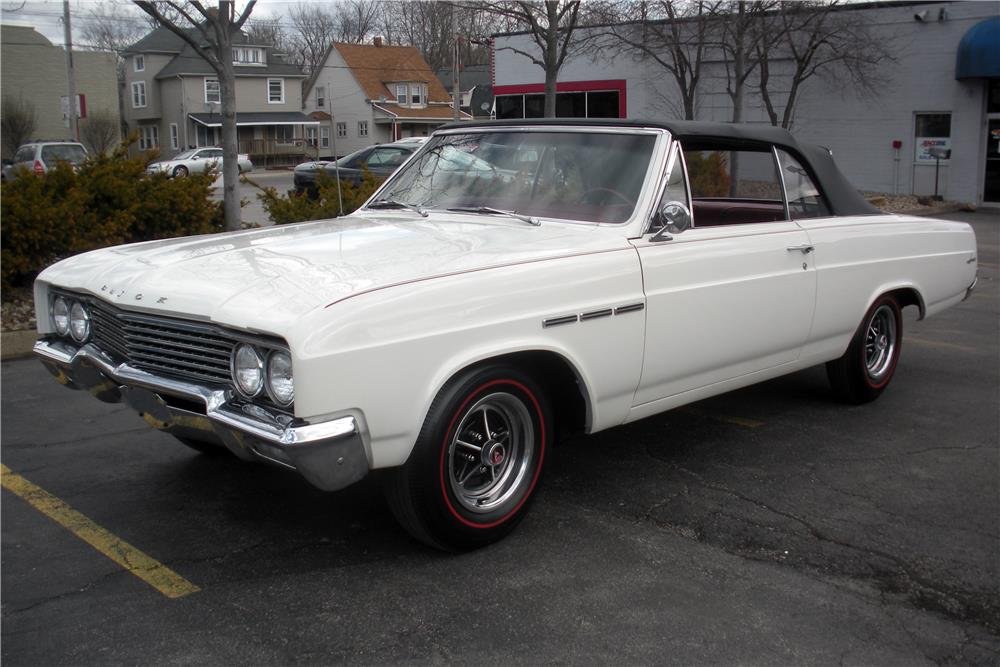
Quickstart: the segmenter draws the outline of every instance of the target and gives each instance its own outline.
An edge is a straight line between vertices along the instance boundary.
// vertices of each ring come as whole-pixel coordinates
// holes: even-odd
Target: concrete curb
[[[0,359],[5,360],[24,358],[31,356],[32,352],[33,346],[37,338],[37,332],[34,330],[22,330],[18,331],[3,332],[0,336]]]

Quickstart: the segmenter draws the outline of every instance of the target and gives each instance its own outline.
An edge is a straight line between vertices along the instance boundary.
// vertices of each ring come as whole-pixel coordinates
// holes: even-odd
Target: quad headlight
[[[294,383],[292,369],[292,361],[290,356],[286,351],[276,350],[267,357],[266,380],[266,386],[268,394],[275,403],[282,406],[288,406],[294,399]]]
[[[240,393],[247,397],[255,397],[260,393],[264,382],[264,360],[253,345],[241,343],[234,350],[232,360],[232,371],[234,382]]]
[[[66,338],[70,338],[78,343],[84,343],[89,340],[91,333],[91,320],[89,311],[86,305],[82,302],[63,295],[57,295],[51,300],[49,310],[52,323],[58,335]]]
[[[77,301],[72,304],[70,310],[69,327],[72,338],[78,342],[83,343],[89,338],[91,329],[90,320],[90,316],[87,310],[81,302]]]
[[[234,349],[232,359],[232,372],[234,384],[241,395],[247,398],[255,398],[264,393],[276,404],[285,408],[294,401],[294,386],[291,355],[283,349],[262,349],[248,343],[241,343]]]
[[[52,319],[57,333],[61,336],[65,336],[69,334],[70,320],[70,306],[68,300],[61,296],[57,296],[52,303]]]

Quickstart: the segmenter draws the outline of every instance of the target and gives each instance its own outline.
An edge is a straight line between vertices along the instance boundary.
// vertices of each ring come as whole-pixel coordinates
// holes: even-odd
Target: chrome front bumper
[[[323,422],[309,423],[248,403],[243,404],[233,401],[233,393],[154,375],[125,364],[117,364],[95,346],[87,345],[79,348],[57,340],[38,340],[33,351],[61,384],[73,389],[83,389],[105,402],[130,404],[153,427],[178,436],[219,443],[244,460],[260,460],[297,471],[317,488],[330,491],[341,489],[363,478],[370,467],[358,419],[353,416],[346,416]]]

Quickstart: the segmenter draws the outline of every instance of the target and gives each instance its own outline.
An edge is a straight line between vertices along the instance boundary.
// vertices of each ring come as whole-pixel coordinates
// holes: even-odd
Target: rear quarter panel
[[[818,362],[840,357],[846,349],[853,334],[871,303],[881,294],[900,288],[913,288],[919,293],[925,316],[930,316],[961,300],[976,274],[976,239],[971,227],[965,223],[892,215],[875,215],[798,221],[814,244],[817,275],[816,310],[809,344],[803,353],[804,360]]]

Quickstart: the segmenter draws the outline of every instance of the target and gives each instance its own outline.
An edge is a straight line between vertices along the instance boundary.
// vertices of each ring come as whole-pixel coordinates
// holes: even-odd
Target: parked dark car
[[[336,161],[312,161],[300,164],[294,170],[294,186],[298,193],[308,192],[312,194],[316,194],[316,181],[319,173],[325,173],[332,178],[336,178],[338,170],[340,179],[354,185],[361,183],[365,168],[379,179],[384,179],[392,173],[421,146],[417,143],[396,143],[370,146],[343,157]]]

